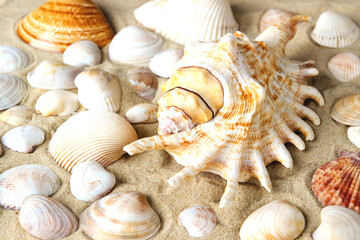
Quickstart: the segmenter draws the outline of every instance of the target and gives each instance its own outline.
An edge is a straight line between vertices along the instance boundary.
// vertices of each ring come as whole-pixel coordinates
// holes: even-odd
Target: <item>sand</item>
[[[112,193],[128,190],[140,191],[146,195],[151,205],[161,217],[162,226],[156,239],[192,239],[183,228],[177,225],[177,216],[185,208],[199,203],[213,208],[218,218],[218,224],[214,231],[202,239],[238,239],[239,229],[246,218],[256,209],[273,200],[280,199],[286,200],[299,208],[304,214],[306,221],[306,228],[298,239],[302,240],[311,239],[311,235],[320,223],[320,214],[321,206],[312,192],[311,187],[312,176],[317,167],[331,160],[335,159],[340,150],[358,150],[346,137],[346,126],[337,123],[332,120],[329,113],[336,100],[345,95],[360,92],[359,83],[342,83],[333,78],[327,67],[327,63],[330,58],[340,52],[351,51],[359,55],[360,51],[359,41],[349,47],[341,49],[331,49],[319,46],[312,41],[309,35],[318,17],[323,11],[332,10],[349,16],[360,24],[357,8],[360,9],[360,2],[350,1],[280,1],[260,0],[254,1],[232,0],[231,5],[240,30],[253,39],[259,34],[258,27],[261,15],[267,8],[280,8],[299,13],[306,14],[312,17],[311,22],[300,24],[296,38],[287,46],[287,55],[296,60],[303,61],[312,59],[316,61],[316,66],[320,72],[319,76],[312,79],[309,83],[319,89],[325,98],[325,106],[319,107],[314,101],[308,101],[306,105],[320,115],[322,122],[320,126],[312,126],[316,136],[314,140],[306,143],[306,150],[301,151],[289,144],[287,146],[294,160],[294,169],[287,169],[279,163],[272,163],[267,167],[272,181],[272,192],[267,192],[255,178],[247,183],[240,183],[238,192],[232,206],[224,209],[219,209],[219,202],[227,182],[219,176],[211,173],[201,173],[186,183],[175,189],[169,186],[166,180],[182,168],[166,151],[150,151],[130,157],[126,154],[118,161],[106,169],[115,174],[117,181]],[[71,194],[69,184],[70,174],[56,164],[47,151],[49,141],[56,130],[68,117],[44,117],[35,113],[30,124],[38,126],[46,131],[46,141],[31,154],[17,153],[3,147],[4,154],[0,159],[0,173],[23,164],[37,163],[49,166],[61,178],[62,186],[52,197],[64,204],[77,216],[90,204],[75,199]],[[15,30],[16,23],[24,16],[44,2],[43,0],[0,0],[0,45],[11,45],[21,48],[31,55],[31,64],[25,69],[14,74],[26,80],[26,75],[44,59],[62,60],[62,54],[50,53],[35,49],[21,41],[18,37]],[[96,0],[116,32],[131,24],[139,25],[131,13],[145,1],[141,0]],[[122,83],[122,98],[120,114],[124,116],[127,109],[134,105],[145,101],[132,91],[125,77],[130,65],[115,65],[108,60],[108,46],[102,50],[103,62],[96,67],[116,75]],[[35,239],[22,229],[18,220],[19,212],[0,208],[0,240],[17,239]],[[37,99],[46,90],[36,89],[29,87],[27,93],[21,104],[33,108]],[[134,126],[140,138],[156,134],[157,124],[138,124]],[[89,239],[79,230],[65,239]],[[0,136],[14,127],[0,122]],[[163,49],[172,47],[181,48],[181,46],[167,40]]]

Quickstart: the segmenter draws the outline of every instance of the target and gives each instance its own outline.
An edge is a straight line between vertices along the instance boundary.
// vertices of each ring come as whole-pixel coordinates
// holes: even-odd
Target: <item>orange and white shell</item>
[[[271,183],[266,166],[274,161],[278,161],[288,168],[292,168],[293,164],[291,156],[284,143],[290,142],[302,151],[305,147],[304,141],[293,131],[299,131],[305,135],[306,140],[314,140],[314,132],[302,118],[307,119],[317,125],[321,122],[316,113],[303,105],[305,99],[311,98],[323,106],[324,99],[317,89],[306,85],[307,79],[318,74],[313,61],[301,62],[291,61],[284,56],[284,50],[288,41],[294,37],[297,22],[307,21],[307,16],[295,16],[285,23],[267,29],[252,42],[243,33],[227,34],[216,42],[198,42],[186,46],[184,56],[174,74],[162,87],[163,94],[158,103],[159,133],[163,135],[141,139],[125,146],[124,150],[131,155],[152,149],[165,149],[174,157],[176,161],[185,167],[168,181],[170,185],[177,186],[204,170],[217,174],[227,180],[227,186],[219,207],[226,207],[232,203],[239,182],[245,182],[255,176],[265,188],[270,191]]]
[[[29,107],[18,105],[20,106],[15,106],[7,110],[0,114],[0,121],[16,126],[24,125],[29,123],[32,119],[33,112],[32,111]]]
[[[271,8],[272,9],[268,9],[262,16],[260,22],[260,32],[266,31],[265,30],[269,27],[274,25],[278,25],[287,21],[287,20],[295,15],[294,13],[279,9]]]
[[[52,116],[56,115],[61,116],[65,116],[69,115],[73,113],[78,109],[79,105],[78,101],[77,94],[72,92],[61,90],[53,90],[45,93],[40,96],[37,101],[35,107],[36,112],[41,114],[44,116]]]

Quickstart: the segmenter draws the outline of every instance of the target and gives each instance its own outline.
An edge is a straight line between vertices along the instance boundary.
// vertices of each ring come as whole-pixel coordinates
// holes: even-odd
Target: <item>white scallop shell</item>
[[[6,208],[13,209],[19,209],[25,197],[35,194],[41,194],[47,196],[49,196],[56,192],[60,187],[61,183],[60,180],[54,172],[48,167],[42,165],[34,164],[28,164],[12,168],[4,172],[0,176],[0,205]]]
[[[294,15],[293,13],[280,9],[270,8],[272,9],[268,9],[262,16],[260,22],[260,32],[266,31],[265,30],[269,27],[275,25],[275,24],[278,25],[284,22]]]
[[[10,73],[12,72],[21,70],[25,68],[29,63],[29,58],[27,54],[22,50],[18,48],[9,46],[0,46],[0,73]]]
[[[24,125],[12,129],[5,133],[2,137],[2,143],[7,147],[14,151],[25,153],[29,153],[33,152],[35,148],[39,145],[43,143],[45,135],[45,133],[41,128],[34,126],[28,125]]]
[[[0,121],[2,121],[8,124],[9,124],[17,126],[28,124],[32,119],[33,112],[32,111],[29,107],[23,106],[15,106],[11,108],[10,108],[2,113],[1,115],[0,113]]]
[[[152,72],[161,77],[168,78],[172,75],[176,68],[176,65],[181,58],[182,58],[184,54],[184,50],[180,49],[168,49],[156,54],[153,58],[151,58],[149,66]]]
[[[60,203],[55,200],[51,198],[40,195],[31,195],[24,199],[23,203],[20,210],[19,219],[20,224],[27,232],[36,237],[42,239],[58,239],[66,237],[70,235],[77,230],[78,226],[78,221],[74,214],[70,210]]]
[[[147,103],[142,103],[144,104],[138,104],[132,107],[126,112],[126,116],[127,120],[131,123],[153,123],[157,122],[157,112],[158,108],[156,105]]]
[[[73,113],[77,110],[79,106],[78,101],[77,94],[72,92],[61,90],[53,90],[45,93],[40,96],[37,101],[35,107],[37,113],[41,113],[44,116],[51,116],[56,115],[61,116],[65,116],[69,115]]]
[[[217,221],[215,213],[211,208],[203,206],[197,206],[185,209],[180,213],[178,219],[179,225],[185,227],[190,236],[195,237],[202,237],[207,235],[211,233],[216,227]]]
[[[76,42],[72,44],[67,48],[66,49],[63,55],[63,62],[66,64],[79,68],[87,66],[93,66],[99,64],[101,61],[101,52],[97,44],[92,41],[85,40],[83,41]]]
[[[21,102],[26,92],[27,87],[26,86],[25,82],[20,78],[19,77],[8,74],[0,74],[0,110],[3,110],[11,107],[16,105]]]
[[[154,99],[157,91],[158,85],[157,77],[156,77],[154,73],[152,73],[150,69],[142,67],[138,68],[136,68],[132,69],[127,72],[127,78],[133,89],[138,94],[145,99],[150,101]]]
[[[322,13],[319,18],[311,34],[313,40],[320,45],[333,48],[340,48],[348,46],[354,43],[359,37],[359,28],[354,21],[353,21],[348,17],[331,11],[327,11]]]
[[[82,70],[65,64],[54,61],[44,60],[32,71],[27,75],[27,79],[30,85],[35,88],[48,89],[48,90],[57,89],[71,89],[76,88],[74,81],[75,78]]]
[[[342,82],[348,82],[352,81],[356,79],[360,76],[360,58],[354,54],[350,52],[345,52],[347,53],[342,53],[338,54],[331,59],[328,63],[328,67],[330,71],[336,79]]]
[[[105,170],[103,166],[97,162],[93,161],[86,161],[78,164],[73,168],[70,180],[70,186],[72,194],[78,199],[84,201],[93,202],[101,198],[106,195],[111,191],[115,184],[116,180],[115,175]]]
[[[78,89],[78,99],[81,104],[86,108],[90,110],[99,110],[101,109],[115,112],[119,111],[120,107],[121,99],[121,91],[120,84],[117,77],[103,70],[94,69],[90,70],[84,71],[77,76],[75,80],[75,84]]]

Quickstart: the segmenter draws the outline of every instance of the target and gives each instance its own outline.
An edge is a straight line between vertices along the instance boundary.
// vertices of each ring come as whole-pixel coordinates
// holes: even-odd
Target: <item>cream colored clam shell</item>
[[[185,52],[181,49],[168,49],[156,54],[150,61],[149,66],[152,72],[161,77],[167,78],[171,77],[171,76],[176,69],[176,65],[181,58],[183,57],[184,53]]]
[[[353,94],[351,95],[345,96],[341,98],[336,102],[332,108],[331,113],[331,117],[336,121],[342,124],[347,125],[360,125],[360,94]]]
[[[27,87],[26,86],[25,82],[20,78],[16,76],[8,74],[0,74],[0,110],[3,110],[14,106],[21,102],[26,92]]]
[[[23,203],[20,210],[19,219],[20,224],[27,232],[36,237],[42,239],[58,239],[66,237],[70,235],[77,230],[78,226],[78,221],[76,217],[70,210],[60,203],[55,200],[51,198],[40,195],[31,195],[24,199]]]
[[[63,62],[66,64],[79,68],[87,66],[93,66],[99,64],[101,61],[101,52],[98,46],[92,41],[85,40],[83,41],[76,42],[72,44],[67,48],[66,49],[63,55]]]
[[[150,101],[153,100],[156,94],[158,86],[158,83],[157,78],[154,73],[152,73],[150,69],[142,67],[138,68],[136,68],[132,69],[127,72],[127,78],[132,87],[135,92],[145,99]]]
[[[78,199],[84,201],[93,202],[108,194],[114,186],[116,181],[115,175],[105,170],[103,166],[97,162],[93,161],[86,161],[78,164],[74,167],[71,175],[70,182],[70,186],[72,194]]]
[[[4,172],[0,176],[0,205],[6,208],[13,209],[19,209],[25,197],[35,194],[41,194],[47,196],[51,195],[59,189],[61,184],[60,180],[54,172],[48,167],[42,165],[34,164],[28,164],[12,168]]]
[[[25,106],[15,106],[5,111],[1,114],[0,115],[0,121],[2,121],[8,124],[9,124],[17,126],[28,124],[32,119],[33,112],[32,111],[29,107]]]
[[[92,110],[79,113],[71,117],[59,127],[53,136],[49,144],[49,150],[50,154],[58,163],[61,166],[69,171],[77,164],[88,160],[97,161],[105,167],[116,161],[125,153],[123,149],[125,145],[134,141],[137,139],[137,135],[133,127],[121,116],[112,112],[103,110]]]
[[[299,236],[303,230],[305,226],[305,220],[303,215],[301,211],[297,208],[283,200],[277,200],[265,205],[254,212],[247,218],[241,227],[240,232],[240,236],[241,240],[257,239],[258,240],[292,240]]]
[[[330,71],[336,79],[342,82],[349,82],[359,78],[360,74],[360,58],[354,54],[350,52],[345,52],[347,53],[342,53],[338,54],[331,59],[328,63],[328,67]]]
[[[126,112],[126,116],[127,120],[131,123],[153,123],[157,122],[157,112],[158,108],[156,105],[147,103],[142,103],[144,104],[139,104],[132,107]]]
[[[56,115],[61,116],[65,116],[69,115],[73,113],[77,110],[79,106],[77,96],[77,94],[72,92],[61,90],[53,90],[45,93],[40,96],[37,101],[35,107],[36,112],[41,114],[44,116],[51,116]]]
[[[348,128],[347,133],[348,139],[355,145],[359,148],[360,148],[360,126],[352,126]]]
[[[10,73],[12,72],[21,70],[25,68],[29,63],[29,58],[27,54],[22,50],[18,48],[9,46],[0,46],[0,73]]]
[[[329,206],[321,209],[321,219],[322,221],[320,225],[313,234],[313,239],[316,240],[358,240],[360,236],[360,214],[354,211],[344,207],[340,206]]]
[[[103,70],[94,69],[92,70],[88,70],[81,73],[77,76],[75,80],[75,84],[78,89],[78,99],[81,104],[86,108],[90,110],[101,110],[99,109],[107,110],[115,112],[119,111],[120,107],[121,99],[121,90],[119,81],[117,77]]]

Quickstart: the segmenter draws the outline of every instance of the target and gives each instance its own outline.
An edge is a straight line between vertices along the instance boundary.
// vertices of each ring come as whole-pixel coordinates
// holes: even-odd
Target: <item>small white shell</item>
[[[347,135],[349,140],[355,145],[359,148],[360,148],[360,126],[351,126],[353,127],[349,127],[347,131]]]
[[[28,125],[24,125],[12,129],[5,133],[2,137],[2,143],[7,147],[14,151],[25,153],[30,153],[34,151],[34,149],[44,141],[45,133],[41,128],[34,126]]]
[[[85,40],[83,41],[76,42],[72,44],[67,48],[66,49],[63,55],[63,62],[74,67],[78,67],[79,68],[87,66],[93,66],[99,64],[101,61],[101,52],[98,46],[92,41]]]
[[[185,52],[181,49],[168,49],[156,54],[153,58],[151,58],[149,66],[152,72],[161,77],[168,78],[172,75],[176,68],[176,65],[179,60],[183,57],[184,53]]]
[[[344,207],[340,206],[329,206],[321,209],[321,219],[322,221],[320,225],[313,234],[313,239],[316,240],[358,240],[360,235],[360,214],[354,211]]]
[[[70,186],[72,194],[78,199],[84,201],[93,202],[108,194],[114,186],[116,181],[115,175],[105,170],[102,165],[97,162],[93,161],[86,161],[76,165],[73,169],[70,180]]]
[[[0,121],[2,121],[8,124],[14,125],[17,126],[28,124],[32,119],[33,112],[32,111],[29,107],[23,106],[15,106],[3,112],[0,116]]]
[[[20,78],[19,77],[8,74],[0,74],[0,110],[6,109],[16,105],[22,100],[26,92],[27,87],[26,86],[25,82]]]
[[[128,26],[117,33],[110,44],[109,49],[109,57],[111,61],[118,63],[125,63],[132,64],[145,63],[161,49],[163,44],[163,40],[157,35],[153,33],[136,26]]]
[[[275,25],[275,24],[278,25],[289,19],[290,17],[294,16],[294,14],[290,12],[284,10],[271,8],[272,9],[268,9],[262,16],[260,22],[260,32],[266,31],[265,30],[269,27]]]
[[[345,52],[347,53],[342,53],[338,54],[331,59],[328,63],[328,67],[330,71],[336,79],[342,82],[348,82],[352,81],[356,79],[360,76],[360,58],[354,54],[350,52]]]
[[[4,172],[0,176],[0,205],[6,208],[13,209],[19,209],[25,197],[35,194],[41,194],[47,196],[49,196],[56,192],[60,187],[61,183],[59,178],[57,176],[51,169],[47,167],[42,165],[32,164],[28,164],[12,168]]]
[[[133,88],[133,90],[145,99],[150,101],[153,100],[156,94],[158,86],[158,83],[157,78],[154,73],[152,73],[150,69],[142,67],[138,68],[136,68],[132,69],[127,72],[127,78],[129,82]]]
[[[75,80],[75,84],[78,89],[78,99],[81,104],[86,108],[90,110],[99,110],[101,109],[115,112],[119,111],[120,107],[121,97],[121,91],[120,84],[117,77],[103,70],[94,69],[92,70],[88,70],[81,73],[77,76]]]
[[[35,107],[37,113],[41,113],[44,116],[51,116],[55,115],[62,116],[66,116],[71,114],[76,111],[79,105],[78,103],[77,94],[72,92],[61,90],[53,90],[45,93],[40,96],[37,101]]]
[[[217,222],[216,215],[212,209],[204,206],[197,206],[185,209],[179,214],[178,221],[179,225],[185,227],[190,236],[195,237],[202,237],[207,235],[211,233],[215,229]]]
[[[25,52],[18,48],[9,46],[0,46],[0,73],[10,73],[12,72],[21,70],[25,68],[29,63],[29,58],[27,54]]]
[[[36,68],[27,75],[27,79],[30,85],[35,88],[48,89],[48,90],[57,89],[71,89],[76,88],[74,81],[75,77],[83,70],[61,63],[55,61],[45,60],[39,64]]]
[[[156,116],[158,108],[156,105],[147,103],[142,103],[144,104],[139,104],[134,106],[131,108],[126,112],[126,116],[127,120],[131,123],[153,123],[157,122],[157,116]]]

